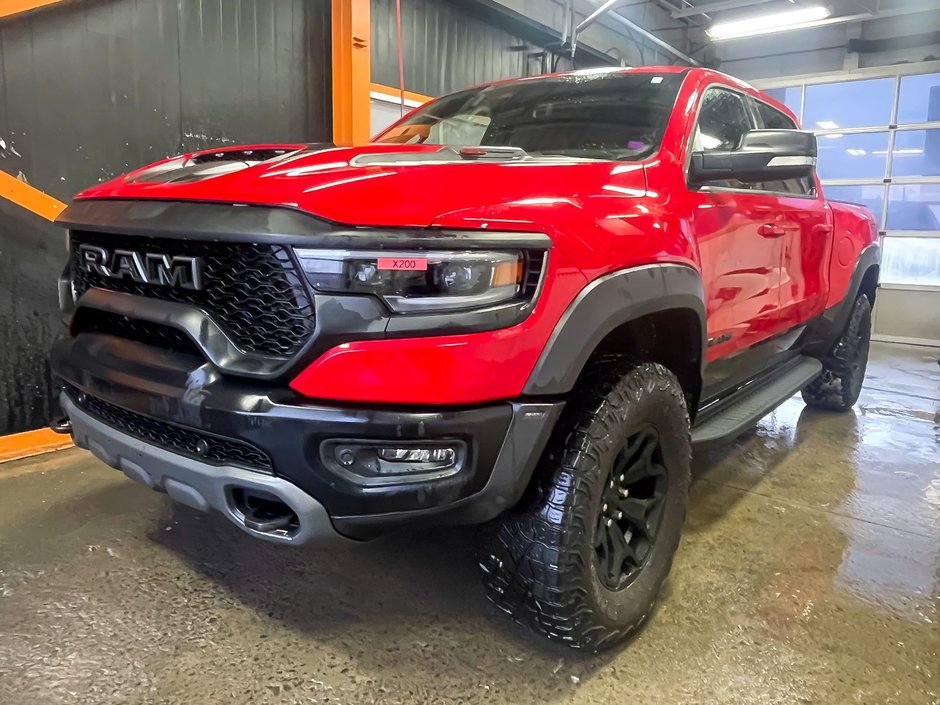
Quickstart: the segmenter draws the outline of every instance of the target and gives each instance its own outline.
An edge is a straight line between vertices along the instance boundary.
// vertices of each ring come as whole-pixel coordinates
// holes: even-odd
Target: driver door
[[[746,355],[752,348],[782,332],[781,300],[783,241],[777,234],[784,224],[778,196],[757,191],[742,182],[724,180],[690,188],[692,230],[698,243],[706,300],[708,341],[706,385],[716,390],[756,374],[771,355]],[[692,151],[731,150],[738,148],[745,132],[755,128],[743,94],[724,87],[712,86],[702,94],[697,121],[692,128]],[[722,365],[713,363],[722,357]]]

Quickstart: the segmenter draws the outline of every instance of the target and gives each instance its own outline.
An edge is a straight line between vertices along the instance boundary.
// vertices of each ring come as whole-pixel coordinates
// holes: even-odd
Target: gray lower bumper
[[[315,499],[284,479],[255,473],[235,467],[212,465],[155,447],[104,424],[80,409],[63,393],[60,398],[62,408],[70,420],[76,445],[89,450],[104,463],[121,471],[131,479],[168,494],[171,498],[201,511],[217,510],[221,512],[240,528],[253,536],[269,541],[294,545],[312,542],[348,541],[335,530],[325,508]],[[232,492],[237,489],[252,490],[275,495],[295,512],[299,520],[299,528],[292,532],[269,533],[254,530],[245,525],[244,516],[232,501]]]

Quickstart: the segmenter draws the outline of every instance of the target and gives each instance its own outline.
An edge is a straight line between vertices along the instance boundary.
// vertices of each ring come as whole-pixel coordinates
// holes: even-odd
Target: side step
[[[816,359],[803,356],[767,382],[757,381],[739,391],[718,411],[695,426],[692,431],[692,443],[695,450],[700,450],[709,446],[730,440],[743,432],[795,393],[804,387],[822,372],[822,363]]]

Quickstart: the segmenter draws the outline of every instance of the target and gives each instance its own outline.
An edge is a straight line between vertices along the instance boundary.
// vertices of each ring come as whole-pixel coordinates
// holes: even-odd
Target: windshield
[[[533,155],[554,155],[622,161],[643,159],[657,150],[684,74],[616,73],[597,75],[572,75],[515,82],[459,92],[435,101],[392,127],[376,139],[380,143],[510,147],[520,148]]]

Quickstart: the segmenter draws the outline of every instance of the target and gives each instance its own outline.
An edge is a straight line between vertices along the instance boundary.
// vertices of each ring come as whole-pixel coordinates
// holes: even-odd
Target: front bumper
[[[67,385],[60,402],[71,421],[76,443],[133,478],[201,510],[216,509],[251,534],[282,543],[302,543],[339,536],[364,540],[416,522],[473,523],[488,521],[518,502],[562,408],[563,403],[496,403],[471,408],[384,409],[326,406],[309,402],[289,390],[261,382],[252,384],[224,377],[202,358],[163,350],[106,335],[86,334],[60,337],[52,351],[53,371]],[[380,486],[350,481],[323,464],[319,446],[331,439],[410,441],[460,440],[468,449],[460,472],[448,477]],[[241,491],[264,493],[289,506],[299,520],[289,530],[259,531],[247,525],[235,497]],[[228,456],[213,459],[197,447],[202,438],[211,446],[227,448]],[[269,464],[237,461],[267,457]]]

